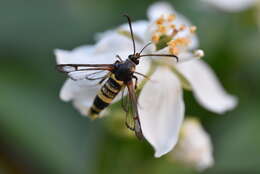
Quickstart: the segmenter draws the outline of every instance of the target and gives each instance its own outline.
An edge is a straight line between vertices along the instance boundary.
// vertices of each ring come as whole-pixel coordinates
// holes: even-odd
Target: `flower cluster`
[[[189,45],[191,41],[190,39],[191,35],[195,33],[197,27],[193,26],[188,27],[184,24],[179,25],[181,26],[177,26],[173,23],[176,18],[176,16],[172,14],[166,14],[168,15],[163,15],[156,20],[155,22],[156,30],[153,32],[151,40],[156,45],[156,49],[159,50],[167,46],[169,50],[167,51],[170,53],[178,56],[179,54],[182,50],[180,49],[185,49]],[[186,36],[177,37],[182,33],[186,33],[185,32],[190,34],[186,34]]]
[[[252,7],[252,6],[257,4],[257,0],[202,0],[210,5],[215,7],[221,10],[229,12],[238,12],[246,9]]]
[[[155,150],[155,157],[159,157],[171,151],[178,141],[180,130],[183,122],[185,107],[183,99],[183,88],[192,91],[196,99],[202,106],[211,111],[220,114],[232,109],[236,106],[237,101],[235,97],[230,95],[224,90],[211,68],[199,58],[204,56],[204,52],[198,48],[199,42],[195,32],[196,28],[185,17],[178,13],[167,3],[159,2],[150,6],[148,10],[148,20],[139,21],[132,23],[137,50],[142,48],[146,43],[151,42],[152,44],[144,50],[144,54],[161,53],[178,55],[179,59],[178,64],[174,59],[163,57],[153,57],[141,59],[136,71],[147,75],[151,80],[147,81],[140,79],[139,88],[142,88],[138,98],[140,119],[143,134],[147,141],[152,145]],[[113,30],[108,31],[98,35],[96,45],[82,46],[71,51],[55,50],[57,64],[92,64],[90,63],[102,64],[113,63],[115,55],[117,54],[126,59],[126,57],[133,52],[128,48],[132,48],[132,42],[130,36],[128,25],[125,24]],[[93,85],[93,81],[85,80],[79,81],[75,81],[68,79],[62,88],[60,94],[61,99],[65,101],[72,101],[75,107],[85,116],[92,104],[95,96],[100,88],[100,85]]]

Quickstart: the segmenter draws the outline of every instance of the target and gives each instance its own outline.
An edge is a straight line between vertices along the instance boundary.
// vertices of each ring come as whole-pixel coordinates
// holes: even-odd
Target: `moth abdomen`
[[[105,109],[113,100],[121,90],[124,85],[124,82],[117,79],[116,78],[114,74],[112,74],[101,88],[99,92],[96,96],[92,105],[89,111],[89,116],[94,119],[98,117],[101,111]]]

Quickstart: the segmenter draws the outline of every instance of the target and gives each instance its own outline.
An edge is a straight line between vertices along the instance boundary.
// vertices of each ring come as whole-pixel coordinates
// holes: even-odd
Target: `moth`
[[[114,98],[122,91],[122,94],[126,88],[128,91],[127,101],[122,104],[123,107],[126,113],[126,120],[125,124],[129,129],[134,131],[136,136],[140,139],[143,139],[143,135],[139,117],[136,92],[138,79],[137,75],[143,76],[145,78],[149,78],[145,75],[135,71],[138,65],[141,58],[148,56],[153,56],[174,57],[178,62],[178,56],[171,54],[142,54],[144,49],[152,43],[146,44],[141,50],[140,52],[136,52],[136,48],[134,36],[130,17],[128,15],[124,15],[128,21],[133,47],[133,54],[130,54],[126,60],[124,60],[118,55],[116,55],[117,60],[112,64],[56,64],[58,71],[65,73],[73,80],[100,80],[98,82],[101,86],[101,88],[97,94],[90,109],[89,110],[88,115],[93,118],[97,118],[100,112],[110,105]],[[77,77],[77,73],[84,74],[84,79]],[[99,72],[103,72],[106,71],[106,74],[100,77],[98,75]],[[88,73],[92,71],[94,73]]]

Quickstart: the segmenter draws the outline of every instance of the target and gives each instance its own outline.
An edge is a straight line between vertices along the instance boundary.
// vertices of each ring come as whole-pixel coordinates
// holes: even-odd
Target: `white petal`
[[[171,14],[175,13],[175,10],[174,9],[169,3],[165,2],[157,2],[153,4],[148,8],[147,13],[147,15],[149,19],[149,20],[153,21],[159,18],[160,17],[162,16],[160,15],[167,14]]]
[[[68,79],[64,84],[60,92],[60,98],[64,101],[68,101],[73,100],[73,102],[75,106],[82,114],[86,115],[88,110],[91,106],[93,102],[96,95],[100,88],[100,85],[94,85],[90,86],[88,82],[88,81],[83,80],[79,81],[74,81],[70,79]]]
[[[196,169],[200,171],[202,171],[210,167],[214,164],[213,153],[213,149],[211,141],[209,134],[205,131],[200,123],[197,119],[193,118],[188,118],[190,119],[185,119],[184,123],[181,129],[181,136],[176,146],[176,147],[171,154],[171,155],[175,161],[176,160],[188,166]]]
[[[196,34],[197,33],[191,34],[190,34],[189,30],[185,30],[183,31],[178,33],[175,37],[175,38],[186,37],[190,39],[190,43],[188,47],[190,49],[194,49],[199,47],[199,40]],[[192,26],[192,24],[186,17],[181,14],[176,12],[176,19],[173,23],[178,27],[182,25],[188,26]]]
[[[143,133],[148,142],[154,147],[155,151],[155,157],[159,157],[165,154],[171,150],[175,145],[178,139],[180,127],[181,126],[184,114],[184,105],[182,95],[182,91],[180,83],[178,79],[174,75],[174,74],[167,69],[163,68],[158,68],[151,78],[143,88],[138,101],[140,106],[139,110],[140,116],[140,120]]]
[[[139,36],[137,37],[143,40],[141,41],[145,41],[144,38],[145,34],[147,30],[148,25],[148,21],[141,20],[139,21],[133,22],[132,25],[134,35]],[[128,23],[121,25],[119,28],[130,32],[129,24]]]
[[[55,53],[56,59],[57,64],[105,64],[114,63],[116,59],[115,56],[117,54],[114,54],[110,52],[106,52],[102,53],[96,52],[95,47],[93,46],[83,46],[76,48],[71,51],[57,49],[53,52]]]
[[[115,57],[117,48],[118,49],[117,54],[122,55],[126,58],[128,54],[125,50],[131,50],[132,44],[131,40],[118,34],[114,34],[107,36],[103,39],[95,46],[84,46],[76,48],[71,51],[67,51],[58,49],[55,50],[57,64],[101,64],[114,63],[116,59]],[[80,79],[84,79],[85,75],[97,71],[86,72],[88,73],[82,72],[83,73],[75,72],[70,72],[68,75],[79,81],[67,80],[61,90],[60,94],[60,98],[65,101],[73,101],[74,106],[84,115],[88,112],[87,111],[92,104],[95,96],[102,86],[97,85],[97,80],[93,81],[85,80],[78,80]],[[144,74],[148,71],[150,65],[148,60],[142,60],[138,66],[137,71]],[[113,102],[117,101],[122,97],[117,97]],[[141,82],[142,78],[141,76],[138,81]],[[100,76],[103,74],[97,74]]]
[[[95,49],[95,53],[110,53],[114,58],[116,54],[120,55],[122,59],[126,59],[128,56],[129,55],[133,53],[133,49],[132,40],[129,38],[120,34],[116,31],[111,31],[109,34],[105,35],[104,36],[96,45],[94,51]],[[141,44],[140,46],[137,42],[136,45],[137,50],[141,48]]]
[[[66,102],[71,100],[73,97],[74,91],[73,93],[74,89],[74,87],[75,81],[74,83],[71,79],[67,79],[64,84],[60,91],[60,97],[63,101],[67,101]]]
[[[178,64],[177,65],[178,70],[185,76],[192,86],[195,97],[200,104],[209,110],[218,113],[223,113],[234,108],[237,104],[237,100],[236,97],[230,95],[226,93],[226,92],[221,85],[216,76],[209,66],[204,62],[201,60],[196,59],[198,60],[194,60]]]
[[[236,12],[241,11],[251,6],[255,3],[256,3],[256,0],[202,0],[210,4],[211,5],[215,6],[215,7],[225,11],[232,12]]]
[[[70,101],[72,100],[77,109],[83,114],[86,114],[90,106],[91,106],[95,96],[100,88],[100,85],[96,85],[98,81],[94,81],[84,80],[74,81],[70,79],[68,79],[64,84],[60,92],[60,98],[64,101]],[[106,63],[113,63],[115,60],[105,54],[93,54],[93,46],[82,46],[77,48],[76,48],[71,51],[67,51],[58,49],[55,50],[55,52],[57,64],[90,64],[101,63],[99,64]],[[75,74],[70,74],[74,77]]]
[[[115,59],[115,54],[109,52],[105,53],[95,53],[95,48],[92,46],[83,46],[76,48],[71,51],[56,49],[55,52],[57,64],[111,64],[115,62],[116,58]],[[98,71],[90,71],[86,73],[85,72],[81,73],[75,72],[77,73],[69,73],[69,75],[75,79],[81,78],[84,79],[84,74],[93,73]],[[83,82],[76,81],[75,83],[80,83],[81,87],[84,83],[85,87],[96,85],[98,81],[97,80],[91,81],[87,80],[83,80],[85,81]],[[100,78],[103,74],[99,74]]]
[[[76,48],[71,51],[63,50],[59,49],[55,49],[54,51],[56,58],[57,65],[58,64],[76,64],[89,63],[90,59],[87,59],[88,56],[92,54],[93,50],[93,46],[89,46],[88,45],[84,46],[81,46]]]

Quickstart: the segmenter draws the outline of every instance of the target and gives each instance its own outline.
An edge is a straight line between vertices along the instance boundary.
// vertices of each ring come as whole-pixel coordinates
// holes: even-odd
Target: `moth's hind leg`
[[[147,79],[148,80],[149,80],[151,79],[147,76],[143,74],[138,72],[135,72],[133,73],[141,76]]]
[[[137,89],[138,80],[137,76],[133,75],[134,80],[135,78],[134,89]]]
[[[123,60],[119,55],[115,55],[117,56],[115,57],[119,59],[119,62],[123,62]]]

